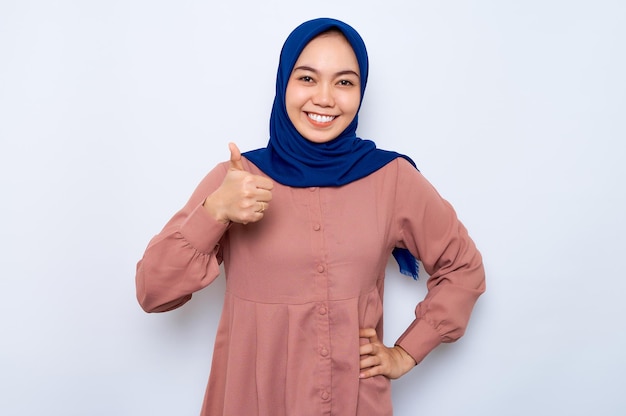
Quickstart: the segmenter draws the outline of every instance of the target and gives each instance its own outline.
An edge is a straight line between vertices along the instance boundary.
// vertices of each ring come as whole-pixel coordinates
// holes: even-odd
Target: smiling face
[[[360,103],[360,78],[358,62],[353,49],[341,33],[332,31],[318,36],[309,42],[303,50],[295,64],[286,88],[285,103],[288,116],[298,132],[311,142],[324,143],[332,140],[339,136],[353,120],[358,111]]]

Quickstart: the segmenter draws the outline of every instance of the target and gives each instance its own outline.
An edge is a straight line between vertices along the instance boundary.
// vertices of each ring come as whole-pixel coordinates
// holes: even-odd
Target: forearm
[[[444,274],[434,273],[428,283],[429,291],[425,299],[417,305],[415,312],[416,318],[396,343],[409,353],[418,363],[433,349],[441,343],[447,343],[456,341],[465,333],[472,310],[478,298],[485,291],[485,273],[480,255],[471,243],[471,249],[465,254],[467,261],[456,269]],[[464,256],[460,253],[459,260]]]
[[[203,210],[202,206],[198,206],[185,220],[180,226],[168,226],[158,235],[152,239],[137,267],[136,280],[137,298],[142,308],[148,312],[162,312],[177,308],[189,300],[192,293],[205,287],[213,281],[219,274],[219,240],[227,229],[227,225],[216,221]]]

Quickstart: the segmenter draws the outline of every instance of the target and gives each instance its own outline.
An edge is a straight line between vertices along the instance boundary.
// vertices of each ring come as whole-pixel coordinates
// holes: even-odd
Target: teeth
[[[308,117],[312,119],[317,122],[323,123],[332,121],[335,117],[336,116],[328,116],[310,113],[308,113]]]

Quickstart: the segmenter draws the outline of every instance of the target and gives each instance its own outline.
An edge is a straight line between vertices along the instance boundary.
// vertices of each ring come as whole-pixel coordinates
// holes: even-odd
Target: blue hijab
[[[296,130],[288,116],[285,104],[285,93],[292,70],[301,52],[310,41],[318,35],[332,29],[340,30],[352,47],[359,65],[361,98],[362,103],[368,76],[368,56],[364,42],[355,29],[343,22],[328,18],[319,18],[302,23],[288,36],[281,51],[276,83],[276,92],[270,119],[270,137],[267,147],[243,153],[247,158],[272,179],[284,185],[294,187],[304,187],[317,186],[324,187],[345,185],[369,175],[399,157],[405,158],[415,167],[414,162],[407,156],[394,152],[377,149],[374,142],[357,137],[358,113],[349,125],[337,138],[325,143],[314,143],[306,139]],[[417,278],[417,262],[407,249],[394,248],[393,254],[399,264],[402,273]]]

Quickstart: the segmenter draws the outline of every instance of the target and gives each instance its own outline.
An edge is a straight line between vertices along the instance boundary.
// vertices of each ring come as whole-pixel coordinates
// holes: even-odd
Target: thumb
[[[369,340],[370,342],[374,342],[378,340],[377,333],[375,329],[376,328],[361,328],[359,334],[360,338],[365,338]]]
[[[244,169],[241,157],[241,153],[239,149],[236,144],[231,142],[228,146],[229,146],[230,154],[230,168],[236,170],[241,170],[243,171]]]

